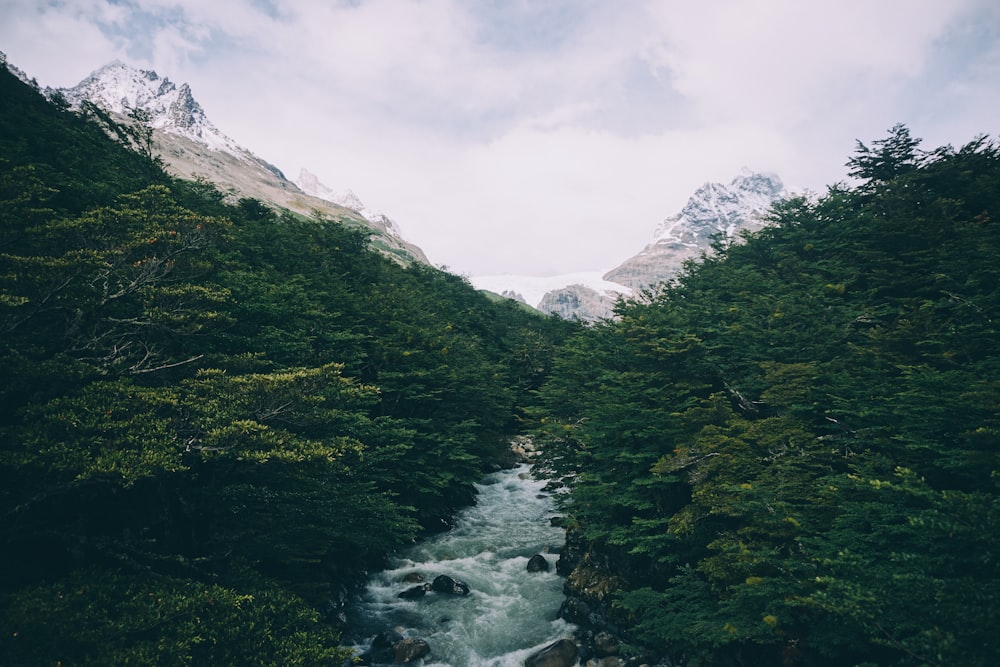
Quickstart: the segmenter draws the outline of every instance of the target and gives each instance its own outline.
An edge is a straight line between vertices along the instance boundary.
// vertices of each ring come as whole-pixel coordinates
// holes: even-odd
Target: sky
[[[396,220],[406,238],[423,248],[432,263],[463,275],[517,274],[538,276],[611,269],[643,248],[662,219],[677,213],[701,183],[730,181],[744,168],[778,174],[789,187],[818,193],[847,178],[845,165],[859,140],[870,145],[897,123],[905,123],[926,149],[1000,134],[1000,2],[990,0],[296,0],[0,0],[0,51],[43,86],[70,87],[113,59],[189,84],[209,118],[226,134],[294,179],[304,166],[335,191],[350,188],[370,207]]]

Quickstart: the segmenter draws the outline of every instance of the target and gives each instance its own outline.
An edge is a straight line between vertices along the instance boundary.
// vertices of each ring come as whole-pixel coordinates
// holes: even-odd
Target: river
[[[546,481],[531,479],[528,465],[488,475],[478,486],[477,504],[461,511],[452,530],[427,538],[398,555],[386,570],[372,576],[360,600],[351,611],[353,624],[361,629],[361,637],[369,639],[377,633],[394,628],[406,637],[425,639],[432,650],[422,665],[460,667],[510,667],[523,665],[524,658],[545,645],[572,634],[575,627],[555,617],[563,600],[563,578],[555,574],[556,551],[564,541],[563,529],[551,526],[551,517],[558,514],[552,498],[543,489]],[[418,584],[406,581],[418,577],[428,583],[441,574],[466,582],[472,592],[463,596],[429,592],[416,600],[399,599],[397,594]],[[550,565],[549,572],[527,572],[527,562],[534,554],[543,554]],[[358,650],[366,649],[365,640],[359,640]]]

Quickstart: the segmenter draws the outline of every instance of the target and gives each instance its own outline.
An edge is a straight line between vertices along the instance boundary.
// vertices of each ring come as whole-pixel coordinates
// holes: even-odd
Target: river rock
[[[578,649],[576,644],[573,640],[564,638],[553,643],[526,658],[524,663],[525,667],[571,667],[577,662]]]
[[[425,640],[418,638],[405,638],[398,642],[393,646],[394,652],[394,663],[399,664],[409,663],[427,656],[430,652],[430,646]]]
[[[446,575],[440,575],[433,580],[431,587],[436,592],[454,595],[467,595],[471,592],[468,584]]]
[[[510,450],[514,461],[521,463],[530,463],[535,458],[537,451],[532,440],[524,436],[518,436],[513,439],[510,444]]]
[[[609,633],[605,631],[601,631],[594,635],[593,644],[596,655],[601,658],[617,655],[619,651],[619,645],[617,640]]]
[[[616,656],[608,656],[598,659],[591,659],[586,662],[586,667],[625,667],[627,662]]]
[[[540,554],[536,554],[529,559],[526,567],[527,571],[532,573],[539,572],[548,572],[550,568],[547,559]]]
[[[368,650],[362,657],[363,661],[367,664],[374,663],[385,663],[393,661],[395,653],[395,645],[404,639],[403,635],[397,631],[393,630],[386,630],[375,635]]]
[[[425,578],[423,574],[418,572],[410,572],[405,575],[402,579],[403,582],[408,583],[421,583],[425,581]]]
[[[424,596],[428,590],[428,585],[424,584],[411,587],[399,593],[396,597],[403,599],[416,599]]]
[[[575,596],[571,596],[566,598],[559,609],[558,616],[574,624],[585,626],[592,624],[594,615],[589,605],[579,597]]]

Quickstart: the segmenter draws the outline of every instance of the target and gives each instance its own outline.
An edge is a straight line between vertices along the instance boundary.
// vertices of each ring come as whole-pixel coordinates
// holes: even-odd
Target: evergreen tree
[[[571,588],[610,608],[613,621],[631,629],[631,640],[648,650],[703,664],[992,665],[1000,659],[991,617],[981,614],[1000,593],[996,558],[998,453],[997,327],[999,234],[993,220],[1000,207],[1000,149],[981,137],[963,147],[922,153],[906,127],[896,126],[870,149],[860,143],[851,174],[865,181],[854,189],[838,185],[814,202],[799,198],[775,206],[770,227],[724,247],[639,301],[619,305],[618,319],[584,331],[567,343],[543,389],[540,433],[551,468],[571,482],[570,525],[587,546],[568,580]]]

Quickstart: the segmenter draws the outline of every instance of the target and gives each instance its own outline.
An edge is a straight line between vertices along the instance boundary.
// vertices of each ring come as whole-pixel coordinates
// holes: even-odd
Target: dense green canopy
[[[421,265],[404,266],[372,251],[364,233],[329,219],[304,219],[255,200],[230,201],[208,183],[172,180],[144,144],[144,131],[89,107],[76,114],[0,71],[0,664],[339,664],[345,655],[331,621],[342,587],[422,531],[443,527],[455,508],[471,500],[470,482],[504,458],[506,437],[531,423],[545,448],[546,466],[569,483],[569,530],[587,546],[568,582],[570,589],[605,601],[637,652],[700,665],[1000,665],[993,610],[1000,601],[998,466],[1000,426],[1000,232],[1000,149],[986,138],[926,153],[903,126],[856,152],[848,164],[854,184],[778,204],[764,230],[718,246],[673,281],[617,307],[615,319],[584,328],[488,299],[458,277]]]
[[[332,627],[317,610],[335,611],[345,586],[424,530],[440,529],[456,508],[472,499],[472,481],[503,460],[529,401],[548,371],[555,345],[575,326],[485,297],[459,277],[422,265],[403,266],[369,249],[367,236],[334,220],[304,219],[253,200],[229,202],[211,184],[171,180],[141,143],[142,132],[91,107],[79,115],[51,103],[0,67],[0,625],[0,665],[216,664],[337,665],[344,655]]]
[[[774,208],[769,227],[735,242],[720,241],[715,252],[645,298],[619,305],[616,318],[577,335],[558,358],[553,378],[543,389],[542,433],[553,470],[572,477],[571,518],[590,549],[569,581],[581,592],[602,578],[618,617],[638,647],[711,665],[997,665],[1000,657],[995,608],[1000,601],[1000,448],[1000,150],[982,137],[957,150],[947,147],[925,154],[904,126],[896,126],[887,139],[860,148],[850,163],[856,186],[835,185],[822,197],[793,199]]]

